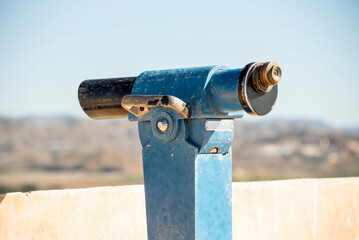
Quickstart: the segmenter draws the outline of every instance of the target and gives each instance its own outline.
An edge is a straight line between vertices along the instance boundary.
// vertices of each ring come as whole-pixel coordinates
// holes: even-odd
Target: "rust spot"
[[[157,105],[157,104],[159,101],[159,99],[155,99],[157,100],[152,100],[148,101],[148,105]]]
[[[169,97],[165,95],[165,96],[162,97],[161,102],[163,105],[168,105],[169,101]]]

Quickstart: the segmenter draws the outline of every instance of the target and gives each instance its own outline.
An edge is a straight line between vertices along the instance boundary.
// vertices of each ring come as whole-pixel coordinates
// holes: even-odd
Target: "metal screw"
[[[209,154],[217,154],[219,152],[219,148],[217,147],[213,147],[209,152]]]
[[[161,133],[165,133],[169,128],[169,124],[168,120],[164,118],[159,118],[161,119],[158,119],[156,124],[157,130]]]

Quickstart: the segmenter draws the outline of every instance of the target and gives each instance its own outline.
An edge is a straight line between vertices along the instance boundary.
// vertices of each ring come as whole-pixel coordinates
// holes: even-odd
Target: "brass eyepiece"
[[[256,91],[262,93],[269,92],[272,88],[274,86],[281,80],[282,75],[282,71],[278,64],[274,62],[267,62],[263,63],[256,63],[253,70],[252,76],[252,80],[254,87]]]

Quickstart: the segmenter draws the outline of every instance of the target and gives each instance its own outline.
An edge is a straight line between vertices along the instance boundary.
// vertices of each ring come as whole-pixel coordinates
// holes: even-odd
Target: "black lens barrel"
[[[125,118],[128,116],[128,112],[121,106],[121,102],[122,98],[126,95],[131,94],[135,81],[137,77],[127,77],[123,78],[114,78],[104,79],[86,80],[81,83],[78,90],[78,98],[81,106],[84,112],[90,117],[94,119],[102,119]]]

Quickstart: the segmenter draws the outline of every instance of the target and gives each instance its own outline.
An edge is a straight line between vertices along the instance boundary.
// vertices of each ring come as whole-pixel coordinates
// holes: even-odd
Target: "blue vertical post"
[[[151,111],[152,121],[139,122],[139,128],[143,150],[143,164],[146,200],[146,207],[148,231],[148,239],[217,239],[230,240],[232,235],[232,210],[231,143],[233,135],[233,120],[212,119],[190,120],[181,119],[180,115],[173,110],[159,108]],[[152,124],[160,118],[165,118],[169,123],[170,129],[167,130],[172,133],[165,137],[158,136],[159,132]],[[212,149],[213,153],[209,153]]]

